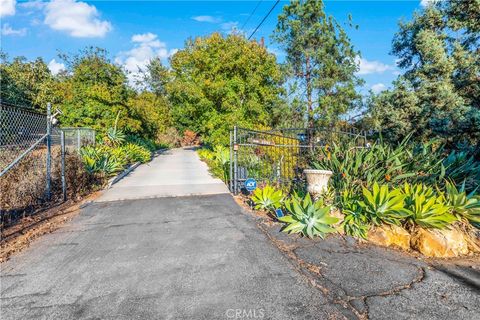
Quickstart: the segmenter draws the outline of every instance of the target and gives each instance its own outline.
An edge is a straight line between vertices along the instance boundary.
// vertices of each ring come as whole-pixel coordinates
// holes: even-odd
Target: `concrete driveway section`
[[[98,201],[110,201],[162,197],[219,194],[229,192],[227,187],[220,179],[212,177],[209,173],[207,165],[201,161],[194,150],[185,148],[187,149],[178,149],[168,150],[158,156],[148,163],[138,167],[108,190],[102,196]]]
[[[310,284],[306,280],[256,226],[252,217],[244,215],[230,195],[218,195],[151,199],[96,203],[86,206],[78,217],[56,232],[42,237],[29,248],[2,265],[1,286],[1,319],[9,319],[248,319],[345,319],[339,307],[329,303],[319,290]]]

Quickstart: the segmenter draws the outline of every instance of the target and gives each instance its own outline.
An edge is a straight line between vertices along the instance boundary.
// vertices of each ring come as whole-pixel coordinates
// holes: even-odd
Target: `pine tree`
[[[359,54],[353,47],[346,33],[334,18],[325,14],[323,2],[318,0],[295,0],[283,8],[283,12],[279,16],[273,39],[280,44],[286,53],[286,64],[289,76],[295,81],[302,83],[306,97],[308,125],[312,126],[316,124],[330,124],[338,120],[339,116],[353,108],[355,101],[360,98],[354,87],[362,84],[362,80],[356,77],[355,73],[358,69],[355,59]]]

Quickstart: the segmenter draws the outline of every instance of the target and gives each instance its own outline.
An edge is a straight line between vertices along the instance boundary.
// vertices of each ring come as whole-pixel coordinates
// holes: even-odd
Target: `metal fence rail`
[[[48,106],[46,115],[30,109],[6,104],[0,101],[0,217],[1,227],[11,223],[11,217],[17,213],[32,209],[36,204],[50,201],[52,194],[52,190],[62,190],[62,200],[66,200],[67,181],[65,177],[66,157],[67,149],[78,151],[82,146],[95,143],[95,131],[88,128],[54,128],[50,103]]]
[[[308,167],[310,158],[318,148],[323,148],[334,143],[352,142],[363,148],[367,143],[366,133],[352,128],[342,130],[331,128],[287,128],[261,131],[235,127],[231,134],[230,152],[231,156],[230,177],[229,187],[232,192],[237,194],[244,189],[244,183],[246,179],[253,178],[260,182],[269,182],[285,186],[294,185],[303,181],[303,170]]]

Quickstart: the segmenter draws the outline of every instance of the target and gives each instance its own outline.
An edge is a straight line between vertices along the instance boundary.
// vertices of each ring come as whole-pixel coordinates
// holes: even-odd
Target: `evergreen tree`
[[[355,103],[360,97],[354,87],[363,84],[362,80],[356,77],[355,73],[358,69],[355,59],[359,54],[353,47],[346,33],[336,20],[331,16],[327,16],[324,10],[324,3],[320,0],[294,0],[284,7],[282,12],[279,16],[273,39],[279,43],[287,54],[286,61],[288,73],[292,80],[300,82],[303,86],[306,99],[309,126],[313,126],[316,122],[320,124],[330,124],[336,122],[341,114],[345,113],[354,107]]]
[[[480,0],[463,0],[461,1],[441,1],[432,3],[422,11],[415,13],[412,21],[399,23],[399,30],[394,37],[392,53],[398,56],[398,66],[406,71],[394,85],[391,91],[382,92],[378,97],[374,97],[370,108],[378,129],[397,142],[411,131],[421,140],[440,138],[449,143],[455,143],[461,140],[467,140],[472,143],[478,143],[480,136],[480,53],[479,45],[480,19]],[[398,97],[408,97],[408,102]]]

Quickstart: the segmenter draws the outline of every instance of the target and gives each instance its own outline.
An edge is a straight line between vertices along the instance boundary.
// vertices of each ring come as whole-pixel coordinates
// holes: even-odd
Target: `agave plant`
[[[405,204],[406,206],[405,210],[410,214],[408,218],[411,223],[419,225],[426,228],[435,228],[442,229],[457,220],[455,216],[450,213],[450,206],[445,201],[443,195],[437,196],[432,188],[424,185],[416,185],[412,186],[406,183],[403,190],[406,200]]]
[[[330,206],[324,206],[322,201],[313,202],[309,194],[308,194],[302,199],[295,196],[285,202],[285,206],[290,215],[279,218],[279,220],[288,224],[283,230],[284,232],[291,233],[300,233],[311,238],[317,236],[324,238],[327,233],[335,232],[336,230],[331,226],[336,223],[340,219],[330,216]]]
[[[476,196],[472,193],[468,194],[465,191],[465,183],[458,190],[452,182],[446,182],[446,191],[444,195],[445,199],[447,203],[452,209],[453,213],[459,218],[463,218],[467,220],[472,224],[476,226],[480,226],[480,197]]]
[[[264,188],[260,188],[255,190],[251,198],[254,201],[256,210],[274,210],[282,205],[284,199],[284,195],[281,190],[277,190],[271,186],[267,184]]]
[[[354,196],[353,192],[349,190],[345,190],[342,194],[340,200],[340,207],[345,217],[342,223],[343,228],[346,234],[356,237],[367,239],[367,233],[370,227],[370,224],[367,216],[363,213],[362,208],[359,204],[359,200],[358,197]]]
[[[371,220],[374,224],[379,225],[383,223],[399,225],[403,220],[409,216],[409,212],[404,209],[404,202],[405,196],[400,189],[389,190],[388,184],[380,186],[375,182],[371,191],[366,188],[363,188],[363,200],[358,202],[363,211]]]
[[[138,162],[145,163],[151,160],[151,152],[146,148],[140,145],[135,144],[131,143],[128,143],[120,147],[128,156],[129,162]]]
[[[86,171],[92,174],[102,174],[106,176],[109,176],[118,171],[122,169],[122,164],[116,157],[103,147],[98,147],[88,146],[81,149],[80,152]]]
[[[229,177],[230,152],[231,151],[227,148],[222,146],[216,146],[214,149],[214,155],[213,157],[218,167],[221,168],[223,175],[223,181],[228,181]]]
[[[115,122],[114,127],[108,129],[106,133],[106,144],[112,146],[118,146],[122,144],[125,140],[126,136],[123,132],[123,131],[117,128],[120,114],[120,112],[118,112]]]
[[[480,162],[475,160],[473,156],[468,154],[467,152],[460,152],[452,151],[443,161],[443,165],[445,168],[446,173],[446,177],[454,182],[457,186],[460,185],[465,191],[472,192],[476,192],[480,187]]]

